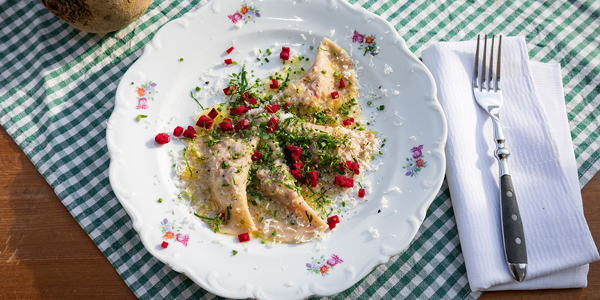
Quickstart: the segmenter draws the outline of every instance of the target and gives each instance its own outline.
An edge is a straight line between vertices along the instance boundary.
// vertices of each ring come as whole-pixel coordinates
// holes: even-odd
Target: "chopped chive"
[[[147,118],[147,115],[145,115],[139,114],[137,117],[138,122],[143,118]]]
[[[328,72],[326,70],[322,70],[321,72],[322,74],[326,74]]]
[[[190,173],[190,177],[193,177],[193,173],[188,161],[186,155],[187,148],[184,148],[183,151],[183,156],[186,163],[188,169]]]
[[[200,92],[201,88],[197,86],[196,86],[195,90],[198,92]]]
[[[181,58],[178,60],[182,61],[185,59]]]
[[[277,232],[275,229],[272,233],[272,236],[276,236]]]
[[[291,225],[295,225],[295,221],[293,220],[291,220],[290,223]]]
[[[234,256],[238,254],[238,251],[234,250],[232,251],[233,255]]]
[[[202,110],[204,110],[203,106],[202,106],[198,100],[194,97],[193,92],[190,92],[191,97],[195,100]]]
[[[162,203],[163,201],[162,197],[161,199],[160,197],[158,200],[159,203]]]

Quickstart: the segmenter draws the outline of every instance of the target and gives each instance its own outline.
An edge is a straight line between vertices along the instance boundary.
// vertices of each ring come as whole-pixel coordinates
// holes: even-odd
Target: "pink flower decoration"
[[[232,15],[228,15],[228,16],[232,22],[232,23],[236,24],[238,21],[242,20],[243,17],[242,16],[240,13],[236,12],[236,13]]]
[[[363,35],[359,33],[355,30],[352,38],[352,42],[355,43],[363,43],[364,39],[364,35]]]
[[[179,234],[176,235],[176,241],[181,242],[186,248],[189,240],[189,235],[187,234],[184,235],[179,233]]]
[[[419,145],[421,146],[411,148],[411,152],[413,153],[413,158],[420,158],[418,157],[422,156],[422,151],[423,145]]]
[[[138,106],[137,104],[136,109],[147,109],[148,107],[147,103],[147,99],[145,98],[139,98],[138,101]]]
[[[327,264],[328,264],[333,267],[334,266],[338,264],[343,262],[344,261],[337,256],[338,255],[332,254],[332,258],[328,260],[327,259]]]

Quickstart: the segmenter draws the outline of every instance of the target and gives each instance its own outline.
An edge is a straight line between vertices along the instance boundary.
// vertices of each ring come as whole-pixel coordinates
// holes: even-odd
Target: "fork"
[[[509,150],[504,145],[505,139],[499,117],[500,108],[502,104],[502,96],[500,75],[501,67],[501,52],[502,36],[499,36],[497,62],[495,75],[493,71],[493,58],[495,34],[492,37],[489,62],[489,72],[486,72],[487,33],[484,38],[481,74],[479,72],[479,57],[480,35],[477,36],[477,43],[473,81],[473,91],[476,101],[488,114],[492,118],[496,148],[495,155],[499,162],[500,170],[500,192],[503,241],[506,261],[513,278],[520,282],[525,279],[527,267],[527,252],[522,223],[517,201],[508,167],[507,160],[510,154]]]

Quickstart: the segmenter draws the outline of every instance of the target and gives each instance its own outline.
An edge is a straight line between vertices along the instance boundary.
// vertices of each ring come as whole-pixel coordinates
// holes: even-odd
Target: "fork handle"
[[[502,225],[503,231],[505,252],[508,265],[512,275],[517,281],[523,281],[526,275],[527,259],[527,254],[526,245],[522,223],[518,205],[510,174],[503,174],[500,179],[502,218]]]

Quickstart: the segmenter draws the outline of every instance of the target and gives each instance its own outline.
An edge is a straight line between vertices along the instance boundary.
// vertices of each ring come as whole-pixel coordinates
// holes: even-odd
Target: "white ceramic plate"
[[[176,271],[184,273],[206,290],[225,297],[242,298],[281,299],[304,298],[311,295],[331,295],[347,289],[370,272],[376,265],[384,263],[407,247],[416,233],[443,180],[445,165],[444,149],[447,131],[444,115],[437,100],[433,78],[423,64],[411,53],[393,27],[381,18],[344,1],[302,1],[274,0],[242,2],[238,0],[216,0],[163,26],[146,47],[144,53],[126,73],[118,86],[115,108],[108,125],[107,142],[111,158],[110,181],[116,195],[129,214],[147,250]],[[183,142],[175,140],[164,146],[156,146],[154,136],[160,132],[172,133],[173,127],[192,125],[199,109],[188,93],[198,85],[205,91],[219,88],[215,79],[207,86],[205,73],[216,63],[215,72],[225,74],[238,71],[240,66],[222,66],[223,59],[230,58],[240,62],[249,57],[248,67],[261,75],[282,68],[278,55],[281,46],[290,46],[292,50],[314,59],[316,52],[309,49],[313,44],[316,48],[324,36],[329,36],[353,56],[363,68],[359,76],[363,92],[373,90],[376,95],[388,94],[373,100],[373,107],[367,107],[364,94],[361,104],[372,124],[369,128],[386,135],[385,152],[372,163],[380,169],[365,176],[373,185],[365,200],[353,211],[340,214],[342,221],[328,239],[297,245],[281,245],[271,248],[254,239],[245,247],[232,236],[215,234],[203,223],[193,217],[188,207],[174,202],[179,191],[173,183],[176,179],[170,150],[181,151]],[[260,65],[254,53],[255,48],[276,50],[269,64]],[[379,52],[373,57],[369,51],[363,56],[365,46],[373,45],[369,37],[373,37]],[[234,44],[236,49],[229,56],[224,51]],[[148,115],[140,123],[136,119],[137,114]],[[160,247],[163,241],[170,242],[167,250]],[[387,199],[387,208],[382,202],[382,197]],[[219,99],[213,96],[206,104]],[[392,72],[384,72],[387,64]],[[376,110],[382,105],[386,106],[383,111]],[[240,251],[235,257],[232,250]]]

